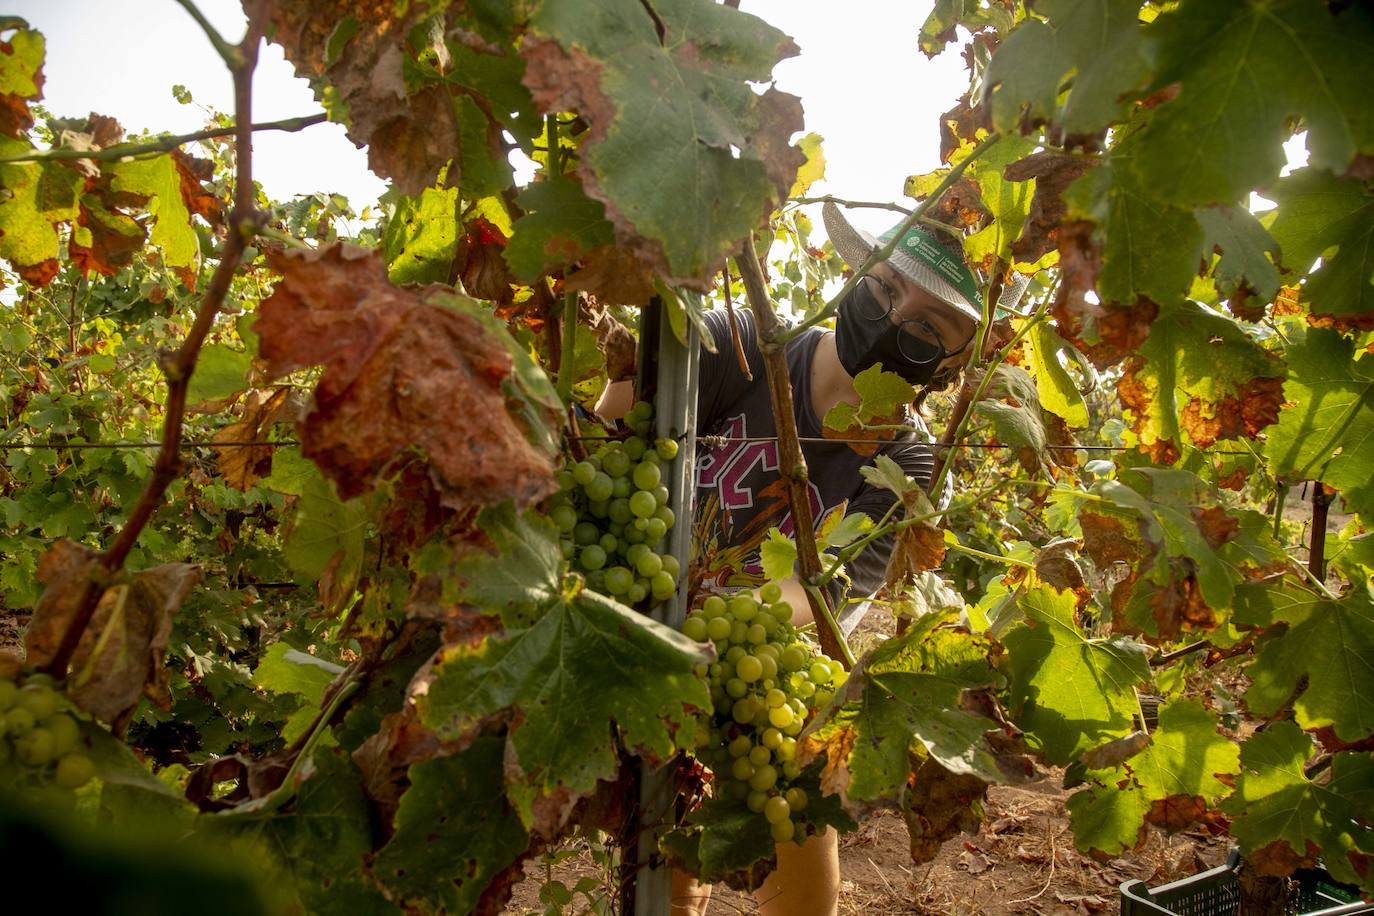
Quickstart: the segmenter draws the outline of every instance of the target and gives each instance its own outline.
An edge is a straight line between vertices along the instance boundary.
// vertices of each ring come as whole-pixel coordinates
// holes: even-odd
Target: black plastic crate
[[[1236,874],[1240,861],[1239,849],[1232,849],[1225,864],[1201,873],[1154,888],[1147,888],[1143,881],[1133,880],[1120,885],[1121,916],[1238,916],[1240,903],[1239,879]],[[1292,916],[1344,916],[1348,914],[1374,914],[1374,904],[1363,902],[1356,888],[1335,882],[1324,869],[1302,869],[1292,876],[1298,883],[1298,893],[1287,912]]]

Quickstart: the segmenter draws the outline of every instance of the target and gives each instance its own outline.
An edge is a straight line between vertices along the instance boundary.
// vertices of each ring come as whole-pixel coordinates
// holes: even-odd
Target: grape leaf
[[[1319,256],[1323,262],[1304,282],[1302,297],[1315,317],[1356,324],[1366,330],[1374,323],[1374,188],[1370,182],[1342,179],[1316,168],[1297,169],[1265,192],[1280,204],[1269,228],[1282,250],[1283,265],[1292,273],[1307,274]]]
[[[905,426],[906,407],[915,397],[915,388],[895,373],[883,370],[880,364],[874,364],[854,377],[854,388],[860,399],[857,405],[842,401],[827,411],[822,424],[822,434],[829,438],[860,439],[879,441],[891,440],[894,435],[893,426]],[[877,446],[851,443],[849,447],[861,454],[870,455],[876,452]]]
[[[916,619],[908,631],[879,645],[852,671],[847,682],[805,731],[803,759],[826,758],[825,785],[829,791],[844,790],[849,800],[863,802],[898,798],[911,773],[911,754],[928,755],[953,773],[974,775],[987,782],[1006,782],[1010,776],[985,734],[1000,728],[1000,723],[962,705],[966,694],[999,686],[995,643],[955,625],[958,613],[942,613]]]
[[[625,746],[649,758],[666,759],[681,745],[690,746],[695,727],[694,711],[711,708],[705,684],[692,673],[692,666],[712,654],[672,629],[589,591],[554,603],[533,625],[474,643],[449,646],[440,653],[425,694],[418,698],[421,720],[443,740],[457,740],[480,726],[486,716],[512,715],[507,766],[509,794],[527,826],[534,821],[534,804],[542,795],[574,799],[590,793],[599,779],[612,779],[618,766],[611,725],[616,724]]]
[[[315,393],[315,406],[299,427],[304,451],[337,484],[341,497],[348,499],[372,489],[378,475],[395,459],[418,445],[427,454],[431,476],[444,504],[456,508],[497,503],[510,497],[526,505],[556,489],[549,431],[541,426],[558,421],[543,392],[549,386],[509,336],[452,297],[447,308],[389,284],[379,254],[339,243],[316,251],[272,254],[271,260],[284,277],[271,297],[262,303],[255,326],[261,352],[274,376],[320,362],[326,366]]]
[[[24,163],[0,162],[0,188],[6,192],[0,199],[0,225],[5,226],[0,238],[0,257],[8,261],[25,281],[35,286],[45,286],[59,270],[59,238],[57,224],[77,219],[79,211],[77,200],[82,178],[78,173],[57,163]],[[0,138],[0,155],[11,156],[32,152],[33,148],[27,141]]]
[[[771,528],[765,540],[761,543],[759,551],[764,576],[769,581],[782,581],[795,575],[798,550],[796,543],[776,528]]]
[[[12,138],[21,138],[35,123],[28,102],[42,97],[42,88],[45,79],[42,70],[45,54],[45,38],[40,32],[19,28],[8,41],[0,42],[0,135]]]
[[[1356,827],[1355,816],[1368,817],[1368,808],[1352,804],[1352,798],[1367,798],[1374,787],[1374,767],[1368,754],[1349,752],[1337,754],[1332,762],[1332,777],[1328,786],[1309,780],[1304,768],[1313,751],[1312,740],[1293,723],[1280,721],[1249,737],[1240,748],[1241,773],[1233,795],[1223,803],[1222,809],[1233,818],[1230,829],[1248,863],[1264,874],[1287,877],[1296,867],[1324,865],[1337,880],[1360,884],[1361,877],[1353,863],[1363,859],[1365,884],[1369,881],[1367,866],[1374,847],[1365,830]]]
[[[1279,290],[1280,281],[1277,269],[1268,255],[1278,258],[1279,245],[1261,222],[1248,210],[1242,207],[1213,207],[1199,210],[1196,214],[1206,236],[1205,251],[1220,250],[1220,255],[1213,269],[1220,296],[1230,296],[1242,281],[1266,302],[1272,300]]]
[[[1266,627],[1287,623],[1287,630],[1260,642],[1258,656],[1246,671],[1252,683],[1244,698],[1248,708],[1260,716],[1272,716],[1291,702],[1299,725],[1308,730],[1331,725],[1339,738],[1353,742],[1374,734],[1374,603],[1363,589],[1356,589],[1338,602],[1296,589],[1268,596],[1262,619],[1255,605],[1250,605],[1250,621]]]
[[[1218,719],[1197,700],[1178,698],[1160,708],[1158,728],[1150,735],[1147,747],[1115,768],[1088,771],[1089,787],[1071,796],[1066,802],[1079,850],[1084,852],[1097,851],[1114,857],[1141,844],[1151,823],[1175,831],[1194,823],[1231,790],[1226,778],[1239,772],[1240,751],[1234,742],[1217,731]]]
[[[1089,424],[1088,408],[1083,396],[1059,358],[1059,354],[1067,351],[1070,347],[1046,322],[1040,322],[1033,326],[1026,339],[1040,405],[1047,411],[1061,417],[1070,427],[1083,428]]]
[[[395,832],[373,861],[372,870],[393,899],[408,912],[461,913],[498,911],[511,886],[523,877],[519,864],[532,842],[506,801],[502,776],[504,743],[500,737],[484,736],[462,752],[412,765],[409,770],[410,786],[402,797],[394,819]]]
[[[284,558],[300,585],[318,584],[322,602],[332,610],[337,610],[350,598],[361,571],[369,512],[365,500],[341,500],[333,484],[322,475],[318,467],[295,448],[280,448],[273,455],[271,476],[263,481],[263,487],[298,496],[294,514],[284,547]]]
[[[1126,96],[1146,82],[1150,72],[1147,53],[1141,39],[1139,3],[1129,0],[1040,0],[1034,10],[1048,19],[1048,23],[1029,15],[1004,39],[989,63],[984,85],[992,111],[994,125],[1001,131],[1017,129],[1023,112],[1032,123],[1054,121],[1070,134],[1094,133],[1120,117]],[[1072,72],[1074,80],[1068,91],[1060,95],[1061,81]]]
[[[526,214],[514,222],[512,236],[503,254],[513,273],[522,282],[531,283],[545,273],[559,271],[573,264],[595,249],[614,243],[614,229],[606,218],[604,205],[586,195],[578,182],[571,177],[558,177],[528,185],[517,198]]]
[[[485,613],[499,613],[506,627],[512,629],[532,624],[547,606],[561,597],[560,577],[565,565],[555,528],[549,519],[532,511],[519,514],[510,502],[482,510],[477,523],[495,551],[473,546],[461,549],[445,579],[445,586],[456,589],[455,599],[471,605]]]
[[[981,824],[988,783],[971,774],[950,772],[933,759],[925,757],[913,773],[906,791],[901,800],[900,810],[908,828],[912,862],[923,865],[934,860],[945,842],[961,833],[976,834]]]
[[[1045,456],[1046,434],[1036,382],[1025,369],[1018,366],[1003,364],[997,367],[983,399],[976,403],[977,415],[987,418],[992,424],[995,438],[998,442],[1021,449],[1028,449],[1038,457]]]
[[[1141,447],[1158,464],[1174,463],[1180,455],[1180,443],[1186,441],[1204,450],[1220,439],[1252,438],[1279,419],[1283,385],[1283,366],[1232,320],[1187,300],[1161,309],[1146,340],[1140,347],[1117,386],[1123,405],[1133,416],[1133,428]]]
[[[1368,470],[1374,463],[1374,358],[1367,353],[1355,354],[1353,342],[1330,329],[1309,329],[1304,340],[1290,342],[1284,353],[1290,369],[1285,387],[1285,405],[1276,428],[1270,431],[1265,449],[1274,473],[1298,480],[1319,480],[1342,493],[1346,505],[1366,519],[1374,519],[1374,481]]]
[[[1155,68],[1149,92],[1180,83],[1178,95],[1158,106],[1141,137],[1132,166],[1153,197],[1190,207],[1239,202],[1249,191],[1275,179],[1284,163],[1282,148],[1292,117],[1301,118],[1307,130],[1312,165],[1342,173],[1357,152],[1374,152],[1374,119],[1368,118],[1367,65],[1374,42],[1374,13],[1364,4],[1354,4],[1334,14],[1326,6],[1301,0],[1231,3],[1192,0],[1158,17],[1145,31]]]
[[[200,349],[187,392],[187,403],[193,405],[225,399],[242,391],[247,387],[246,376],[252,365],[253,356],[249,351],[222,344],[207,344]]]
[[[1026,731],[1028,739],[1039,746],[1049,763],[1063,765],[1087,748],[1124,735],[1132,729],[1132,715],[1139,710],[1134,688],[1149,678],[1144,647],[1129,638],[1088,639],[1074,621],[1076,602],[1072,593],[1041,587],[1025,591],[1017,601],[1026,618],[1002,638],[1010,657],[1008,695],[1013,722]]]
[[[386,262],[389,280],[397,284],[445,283],[449,281],[457,248],[459,192],[457,188],[425,188],[417,198],[398,196],[392,214],[386,223],[381,240],[381,248]]]
[[[183,171],[171,154],[145,159],[131,159],[105,165],[104,173],[109,179],[111,191],[117,194],[132,194],[149,199],[148,210],[152,221],[149,242],[161,251],[163,263],[174,271],[188,287],[195,288],[195,271],[200,259],[199,240],[191,221],[192,214],[185,194],[191,188],[183,181]]]
[[[215,449],[218,460],[218,470],[225,483],[245,492],[255,484],[260,477],[270,472],[275,446],[265,441],[271,425],[293,406],[291,388],[283,387],[251,390],[241,401],[241,413],[235,421],[218,429],[212,437],[212,441],[226,443],[258,443],[254,444],[226,444]]]
[[[1063,153],[1051,150],[1041,150],[1007,165],[1003,170],[1003,177],[1012,182],[1034,181],[1034,191],[1021,233],[1012,244],[1010,251],[1017,262],[1036,263],[1056,249],[1061,224],[1068,213],[1064,195],[1070,185],[1100,162],[1096,157]]]
[[[255,685],[276,693],[293,693],[301,696],[311,703],[318,704],[325,689],[344,669],[340,666],[292,648],[286,642],[276,642],[269,647],[254,670],[253,679]]]
[[[359,773],[346,757],[334,752],[316,753],[288,808],[279,808],[250,802],[221,813],[200,816],[195,833],[214,840],[232,839],[248,843],[259,852],[262,867],[271,872],[280,871],[304,912],[323,914],[395,914],[400,912],[374,888],[363,872],[363,856],[373,851],[367,802],[359,781]]]
[[[760,216],[784,199],[806,157],[787,140],[802,127],[800,100],[772,87],[757,95],[748,82],[768,83],[775,62],[797,51],[785,35],[748,14],[705,0],[659,0],[651,18],[636,0],[576,0],[541,4],[533,12],[519,52],[528,64],[524,79],[542,112],[577,111],[592,127],[579,149],[578,171],[587,195],[603,203],[619,241],[671,285],[700,285],[715,273],[733,243],[754,228]]]
[[[798,170],[796,179],[788,194],[789,198],[805,196],[813,183],[824,179],[826,162],[823,146],[823,137],[819,134],[813,132],[805,135],[798,141],[798,147],[806,157],[805,163]]]

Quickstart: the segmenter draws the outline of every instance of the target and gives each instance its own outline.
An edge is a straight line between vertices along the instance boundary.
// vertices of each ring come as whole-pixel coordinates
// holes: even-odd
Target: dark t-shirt
[[[749,381],[740,370],[730,339],[729,318],[722,310],[705,315],[719,352],[701,351],[697,435],[747,439],[763,437],[770,441],[729,441],[718,444],[698,443],[696,457],[696,504],[694,508],[693,564],[704,582],[724,586],[755,586],[763,582],[758,549],[773,526],[792,537],[793,525],[786,489],[778,472],[779,454],[764,364],[751,313],[736,310],[741,340],[754,381]],[[872,464],[876,456],[863,456],[845,443],[801,442],[808,470],[812,513],[817,525],[833,510],[847,502],[846,513],[864,512],[877,522],[896,501],[895,493],[865,483],[859,469]],[[816,346],[826,331],[813,327],[788,343],[786,352],[799,436],[820,438],[825,434],[811,403],[810,372]],[[928,488],[935,464],[932,450],[917,439],[918,419],[912,415],[912,431],[880,445],[878,454],[887,454],[924,487]],[[848,566],[851,598],[866,598],[880,587],[892,545],[891,535],[877,540]]]

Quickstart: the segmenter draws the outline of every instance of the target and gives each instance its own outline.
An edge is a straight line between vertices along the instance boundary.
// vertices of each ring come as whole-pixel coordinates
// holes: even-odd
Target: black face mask
[[[889,307],[876,297],[871,283],[860,281],[838,306],[836,324],[836,344],[838,360],[851,378],[878,363],[884,370],[894,372],[912,385],[923,386],[929,383],[935,375],[942,361],[951,355],[943,346],[911,335],[889,319]]]

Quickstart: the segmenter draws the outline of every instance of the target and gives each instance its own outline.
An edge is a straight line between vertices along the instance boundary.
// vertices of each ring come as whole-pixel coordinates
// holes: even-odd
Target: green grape
[[[613,482],[609,475],[599,471],[591,482],[584,486],[588,499],[593,503],[607,501],[611,498],[614,488]]]
[[[795,827],[791,820],[785,820],[771,824],[770,827],[772,837],[776,843],[781,844],[792,840],[795,833]]]
[[[749,755],[752,746],[749,737],[742,734],[731,740],[727,746],[727,750],[731,758],[745,757]]]
[[[659,506],[655,512],[654,517],[660,519],[665,524],[666,528],[671,529],[675,522],[675,515],[670,507],[664,506]]]
[[[771,681],[776,680],[778,672],[778,664],[772,656],[759,652],[754,653],[759,655],[761,663],[763,664],[763,679]],[[759,647],[760,651],[768,646],[764,645]],[[754,632],[751,626],[751,633]]]
[[[29,709],[21,706],[15,706],[6,713],[6,733],[12,736],[22,736],[32,730],[36,724],[35,717]]]
[[[52,733],[43,727],[35,727],[23,735],[15,739],[14,743],[16,755],[22,762],[30,766],[44,766],[55,758],[56,741]]]
[[[764,813],[766,810],[766,805],[769,799],[769,795],[765,792],[755,791],[750,790],[747,796],[746,805],[751,812],[756,813]]]
[[[0,680],[0,712],[7,710],[13,705],[17,698],[18,692],[18,687],[13,681],[7,680]]]
[[[42,684],[28,683],[19,691],[18,705],[29,710],[37,721],[45,720],[57,711],[60,699],[58,693],[50,687]]]
[[[609,555],[615,553],[618,547],[618,539],[609,532],[600,536],[598,543]]]
[[[599,539],[600,535],[599,529],[593,523],[586,521],[580,521],[576,525],[573,531],[573,539],[575,544],[579,546],[585,546],[597,543]]]
[[[789,762],[795,759],[797,751],[797,742],[794,737],[786,736],[781,739],[776,750],[778,759],[784,763]]]
[[[652,403],[644,401],[636,401],[627,413],[627,418],[638,421],[645,421],[652,418],[654,412]]]
[[[787,695],[780,689],[774,688],[767,691],[766,700],[767,705],[770,709],[783,707],[787,702]]]
[[[614,478],[624,478],[628,473],[632,463],[630,456],[621,448],[616,448],[608,453],[603,460],[602,468],[606,473]]]
[[[769,727],[762,732],[761,741],[762,745],[770,750],[775,750],[780,747],[784,737],[778,729],[773,727]]]
[[[632,514],[639,519],[653,518],[658,507],[652,493],[641,490],[629,497],[629,507]]]
[[[780,601],[770,605],[770,612],[780,623],[787,624],[791,622],[794,612],[794,610],[790,603],[784,601]]]
[[[604,569],[597,569],[599,570],[588,571],[585,576],[587,588],[593,591],[605,593],[605,583],[604,579],[605,573]]]
[[[707,620],[707,628],[708,634],[713,641],[725,639],[730,635],[731,623],[727,618],[721,617],[713,617]]]
[[[655,441],[655,449],[660,458],[664,460],[671,460],[675,458],[679,452],[679,448],[678,444],[675,440],[666,438],[660,438]]]
[[[819,687],[826,684],[830,681],[831,674],[829,666],[823,661],[818,659],[812,663],[809,669],[810,680]]]
[[[64,713],[58,713],[50,717],[43,725],[53,736],[55,754],[60,757],[74,750],[80,742],[80,730],[76,720]]]
[[[607,561],[606,551],[599,544],[593,544],[583,548],[579,555],[579,563],[582,569],[590,572],[601,569]]]
[[[608,507],[608,518],[616,525],[623,526],[629,523],[633,517],[628,498],[613,498]]]
[[[658,544],[666,535],[668,528],[667,524],[661,519],[657,517],[650,517],[645,520],[645,525],[644,532],[646,541],[651,544]],[[677,568],[677,563],[674,559],[674,567]],[[665,565],[668,557],[664,557]]]
[[[737,724],[744,724],[752,721],[757,711],[756,705],[750,697],[744,697],[735,701],[731,709],[731,716]]]
[[[784,796],[789,806],[790,810],[800,812],[806,809],[808,802],[808,797],[806,791],[800,787],[794,787],[787,789]]]
[[[791,813],[791,806],[784,796],[771,796],[766,802],[763,812],[766,819],[771,825],[790,819]]]
[[[767,748],[760,745],[753,745],[748,751],[748,756],[751,762],[757,767],[761,767],[771,761],[772,757],[771,751]]]
[[[563,469],[557,472],[556,478],[561,491],[565,492],[571,490],[577,483],[571,471]]]
[[[570,505],[564,504],[556,507],[550,512],[550,517],[557,529],[563,533],[570,533],[575,529],[578,523],[577,509]]]
[[[627,544],[641,544],[645,541],[645,537],[644,533],[633,525],[627,525],[624,534],[624,539]],[[642,519],[636,519],[636,522],[642,522]]]
[[[767,764],[755,767],[750,760],[752,773],[748,778],[750,787],[757,791],[765,791],[772,788],[778,780],[778,770],[772,766]]]
[[[769,582],[760,588],[759,593],[760,600],[766,603],[771,604],[781,600],[782,594],[782,588],[775,582]]]
[[[606,591],[613,596],[618,596],[626,594],[634,584],[634,575],[628,568],[621,566],[613,566],[606,570],[604,579]]]
[[[638,462],[642,458],[646,451],[647,447],[646,441],[638,436],[633,436],[625,440],[623,447],[624,452],[631,462]]]
[[[677,588],[674,577],[663,570],[651,577],[651,594],[657,600],[665,600],[669,598],[676,592]]]
[[[571,560],[575,557],[577,547],[573,540],[567,539],[560,539],[560,547],[562,555],[565,560]]]
[[[746,593],[739,593],[731,598],[729,605],[730,611],[737,620],[748,622],[754,619],[758,612],[758,607],[754,598]]]
[[[742,756],[735,759],[731,766],[731,775],[738,781],[751,783],[756,774],[755,768],[747,756]]]
[[[573,466],[571,473],[573,480],[579,485],[585,487],[592,483],[598,471],[597,467],[589,461],[583,461]]]
[[[727,695],[734,699],[740,698],[746,695],[749,689],[748,684],[742,679],[738,677],[732,677],[725,682],[724,688]]]
[[[706,619],[700,616],[692,615],[685,620],[683,626],[683,633],[695,642],[706,642],[708,638],[708,623]]]
[[[770,709],[768,715],[769,721],[773,726],[784,730],[793,723],[796,717],[792,709],[789,706],[781,705]]]
[[[589,514],[595,518],[607,518],[609,511],[609,500],[598,500],[589,502],[587,507]]]
[[[746,655],[737,662],[736,673],[742,682],[751,683],[758,680],[763,675],[763,665],[757,657],[750,655]]]
[[[54,778],[56,784],[65,789],[74,790],[83,786],[95,776],[96,769],[93,761],[83,753],[69,753],[59,759],[56,768]]]
[[[801,774],[801,767],[795,760],[785,763],[782,769],[782,776],[790,780],[795,779]]]
[[[642,491],[648,491],[651,498],[653,498],[653,492],[660,483],[661,479],[661,472],[659,464],[645,460],[636,465],[632,473],[632,477],[635,487]]]
[[[624,477],[617,477],[612,478],[611,499],[628,498],[632,492],[632,486],[628,478]]]
[[[767,641],[768,634],[761,624],[756,623],[747,627],[746,631],[745,640],[752,645],[761,645]]]
[[[724,614],[729,606],[720,595],[711,595],[705,599],[700,610],[709,618],[719,617]]]
[[[643,553],[635,564],[636,569],[640,575],[651,578],[661,572],[663,567],[662,559],[656,554],[650,551]]]
[[[799,645],[793,644],[784,649],[779,660],[780,666],[782,670],[790,672],[798,671],[805,667],[809,659],[807,652]]]
[[[670,489],[665,485],[661,484],[653,490],[657,506],[666,506],[670,500],[671,496]]]

